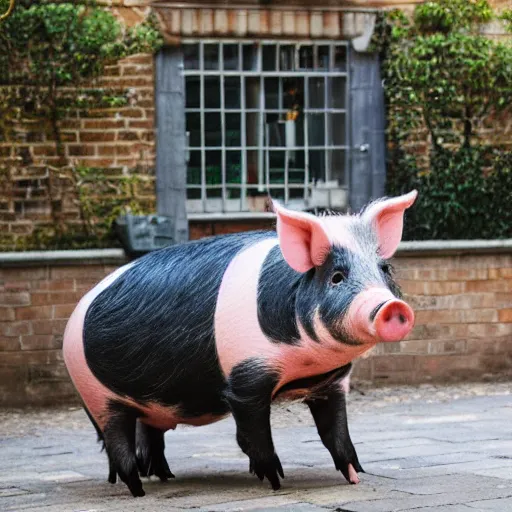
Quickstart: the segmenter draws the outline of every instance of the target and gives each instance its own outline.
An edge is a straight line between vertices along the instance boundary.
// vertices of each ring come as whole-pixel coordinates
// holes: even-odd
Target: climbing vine
[[[512,154],[503,140],[486,138],[486,133],[512,114],[512,45],[509,36],[498,40],[485,36],[480,29],[482,25],[499,17],[510,24],[510,11],[497,15],[486,0],[436,0],[417,5],[411,19],[399,10],[381,16],[372,46],[382,54],[388,119],[387,132],[389,151],[388,158],[388,192],[394,195],[416,186],[420,191],[420,199],[410,215],[405,234],[408,239],[455,238],[500,238],[512,236]]]
[[[0,141],[16,141],[19,127],[28,124],[37,124],[55,146],[56,163],[48,167],[48,193],[54,227],[33,243],[41,249],[56,243],[62,247],[74,244],[65,241],[67,237],[76,238],[76,234],[69,235],[54,196],[56,188],[63,191],[62,182],[72,182],[79,203],[84,243],[98,244],[91,229],[94,212],[87,194],[84,170],[73,167],[65,153],[61,122],[71,114],[87,116],[90,109],[125,106],[129,100],[129,91],[102,87],[95,80],[104,74],[106,66],[116,63],[119,59],[138,53],[154,53],[162,46],[163,41],[154,16],[150,14],[144,21],[128,29],[107,9],[97,6],[92,2],[50,2],[43,0],[17,0],[15,10],[0,24]],[[101,173],[90,170],[88,180],[97,183],[108,182]],[[104,219],[112,220],[112,216],[104,213],[97,221],[101,225]],[[126,204],[137,210],[132,200],[123,200]]]

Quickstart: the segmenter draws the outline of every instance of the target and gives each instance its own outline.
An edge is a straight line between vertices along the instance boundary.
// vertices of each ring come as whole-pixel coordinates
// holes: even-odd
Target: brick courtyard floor
[[[275,492],[248,473],[248,462],[236,445],[232,418],[201,428],[181,427],[166,435],[166,456],[176,479],[164,484],[152,480],[143,482],[147,497],[133,499],[123,484],[111,485],[106,482],[107,462],[95,441],[95,434],[84,413],[78,409],[34,411],[0,411],[0,511],[149,511],[174,511],[178,510],[221,511],[249,510],[254,511],[341,512],[434,511],[439,512],[512,511],[512,382],[448,387],[394,388],[352,392],[349,405],[349,420],[353,440],[366,473],[359,485],[349,486],[334,469],[328,452],[323,448],[307,411],[299,403],[279,408],[273,412],[274,440],[286,474],[281,491]]]

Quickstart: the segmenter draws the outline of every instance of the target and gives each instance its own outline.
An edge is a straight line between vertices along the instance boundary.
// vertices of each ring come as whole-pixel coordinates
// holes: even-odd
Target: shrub
[[[512,236],[511,204],[512,198],[511,152],[498,144],[491,146],[479,136],[478,127],[493,124],[500,115],[510,116],[512,100],[512,46],[509,41],[497,41],[480,34],[479,25],[496,17],[487,0],[436,0],[417,5],[412,21],[399,11],[390,12],[380,21],[378,34],[375,43],[382,53],[388,119],[387,134],[390,151],[388,161],[388,192],[393,195],[417,186],[420,192],[420,198],[410,214],[405,233],[407,239],[427,239],[502,238]],[[507,13],[501,17],[507,21]]]

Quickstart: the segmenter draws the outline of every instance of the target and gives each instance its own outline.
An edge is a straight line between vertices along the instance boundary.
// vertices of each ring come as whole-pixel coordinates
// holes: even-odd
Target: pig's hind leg
[[[89,419],[93,425],[97,433],[97,440],[102,443],[102,451],[105,450],[105,443],[103,433],[96,422],[91,414],[84,404],[84,409]],[[109,465],[109,469],[108,482],[115,484],[117,480],[117,473],[113,464],[110,458],[107,453]]]
[[[169,467],[164,453],[165,449],[164,431],[155,428],[145,424],[137,420],[136,433],[136,454],[138,469],[141,476],[148,477],[155,475],[163,482],[167,481],[170,478],[175,478]]]
[[[126,484],[134,497],[141,497],[145,495],[139,475],[135,450],[136,421],[140,413],[133,408],[117,402],[112,401],[109,405],[110,415],[103,432],[103,437],[107,454],[109,458],[110,471],[109,480],[111,475],[117,473],[122,481]]]
[[[353,484],[359,483],[358,471],[365,473],[358,460],[357,454],[350,437],[348,427],[345,394],[345,382],[341,380],[330,385],[320,396],[310,398],[305,401],[310,409],[322,441],[331,454],[337,470],[341,471],[347,481]]]
[[[229,378],[225,396],[234,417],[237,428],[237,440],[240,447],[250,460],[250,472],[257,475],[260,480],[267,478],[275,491],[280,488],[279,474],[284,479],[284,474],[279,458],[275,452],[271,434],[270,413],[272,394],[278,379],[274,372],[266,367],[263,362],[255,359],[243,361],[234,367]]]

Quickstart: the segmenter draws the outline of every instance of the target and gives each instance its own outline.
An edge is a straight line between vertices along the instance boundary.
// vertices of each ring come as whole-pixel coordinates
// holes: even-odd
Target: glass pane
[[[295,70],[295,46],[291,45],[281,45],[279,52],[279,60],[280,70],[285,71],[291,71]]]
[[[185,69],[192,69],[196,70],[199,69],[199,44],[183,44],[184,65]]]
[[[225,114],[225,140],[226,146],[235,146],[240,147],[241,143],[241,115],[238,113],[234,114]]]
[[[265,109],[279,109],[279,78],[264,78],[265,96]]]
[[[200,200],[201,198],[201,189],[199,188],[188,188],[187,191],[187,199],[191,199]]]
[[[205,139],[205,146],[213,146],[220,147],[222,144],[221,119],[221,113],[205,113],[205,125],[204,129]]]
[[[346,108],[345,102],[346,86],[346,81],[345,77],[330,77],[332,78],[327,78],[328,82],[328,89],[330,92],[330,97],[328,102],[328,106],[332,108],[338,108],[342,109]]]
[[[240,109],[241,105],[240,100],[241,100],[240,77],[235,77],[228,76],[224,78],[225,100],[225,109]]]
[[[197,76],[188,76],[185,78],[186,86],[186,108],[200,108],[200,78]]]
[[[329,70],[330,64],[330,47],[327,45],[320,45],[322,46],[318,46],[317,50],[318,54],[318,59],[317,63],[318,69],[325,70]]]
[[[264,71],[276,71],[276,45],[263,45],[262,50],[262,66]]]
[[[253,71],[257,71],[257,46],[253,44],[245,44],[242,46],[243,52],[243,70]]]
[[[189,132],[189,147],[201,147],[201,121],[199,113],[186,112],[186,131]]]
[[[284,183],[285,152],[286,151],[273,151],[271,149],[268,153],[269,179],[271,184],[279,184]]]
[[[339,186],[345,185],[345,174],[344,170],[345,166],[345,152],[342,150],[329,150],[330,174],[330,179],[337,181]]]
[[[307,46],[301,46],[299,49],[299,68],[304,69],[313,70],[313,47],[310,45]]]
[[[256,185],[258,184],[259,172],[259,159],[260,151],[256,150],[247,150],[247,183],[251,184]]]
[[[260,100],[260,79],[257,77],[245,77],[245,100],[247,109],[252,109],[259,108]]]
[[[242,174],[241,169],[241,151],[240,150],[236,151],[226,151],[226,183],[237,184],[241,183],[241,178]]]
[[[345,135],[345,114],[328,114],[328,118],[330,134],[330,139],[328,142],[329,145],[345,145],[346,140]]]
[[[219,44],[204,44],[204,70],[219,70]]]
[[[221,185],[222,183],[221,161],[222,161],[221,155],[221,151],[213,150],[206,150],[206,185]]]
[[[313,114],[308,114],[308,130],[309,146],[324,146],[326,141],[325,140],[325,113],[315,113]]]
[[[309,172],[310,180],[316,182],[320,180],[325,182],[325,151],[321,150],[309,150]]]
[[[238,44],[224,44],[223,48],[224,70],[239,70],[239,48]]]
[[[205,82],[204,86],[205,94],[204,102],[205,108],[220,108],[220,77],[214,76],[215,77],[207,76],[203,78]]]
[[[309,78],[309,101],[308,108],[325,108],[325,80],[322,76],[321,78]]]
[[[192,150],[188,153],[190,154],[187,170],[187,184],[192,185],[201,185],[201,152],[197,150]]]
[[[267,144],[270,147],[285,147],[286,142],[285,137],[285,123],[281,121],[281,122],[278,121],[277,116],[273,115],[267,115],[266,132],[266,137],[268,137]]]
[[[285,77],[283,80],[283,98],[282,105],[285,110],[301,111],[304,106],[304,77]]]
[[[257,147],[260,145],[259,138],[259,120],[260,118],[259,113],[246,113],[246,140],[245,144],[249,147]]]
[[[336,46],[334,53],[334,69],[337,71],[346,71],[347,67],[347,50],[346,46]]]

